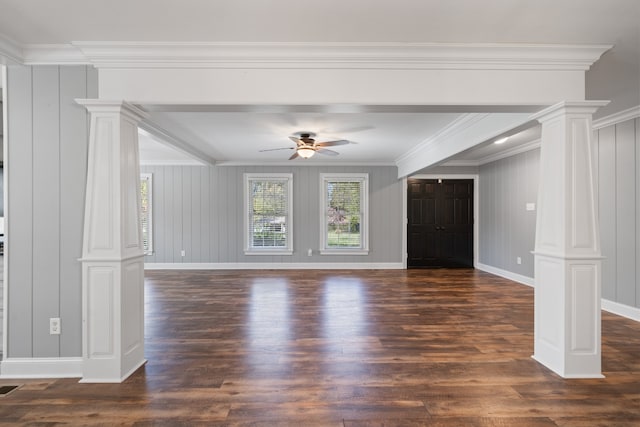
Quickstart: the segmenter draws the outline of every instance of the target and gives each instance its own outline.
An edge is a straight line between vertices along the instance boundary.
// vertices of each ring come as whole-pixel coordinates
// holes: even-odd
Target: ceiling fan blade
[[[298,157],[299,157],[299,155],[297,151],[287,160],[292,160]]]
[[[325,147],[334,146],[345,145],[350,143],[350,141],[346,140],[336,140],[334,141],[329,141],[318,143],[317,142],[316,147]]]
[[[318,153],[328,155],[335,156],[339,155],[339,153],[335,151],[323,148],[320,148],[315,151]]]
[[[289,139],[295,143],[298,146],[302,144],[305,144],[300,139],[293,136],[290,136]]]
[[[259,150],[259,152],[277,151],[280,150],[292,150],[296,148],[294,147],[288,147],[284,148],[280,148],[268,149]]]

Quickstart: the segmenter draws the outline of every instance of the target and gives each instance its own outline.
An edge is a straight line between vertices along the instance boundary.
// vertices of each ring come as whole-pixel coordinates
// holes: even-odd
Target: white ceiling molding
[[[74,46],[66,44],[44,44],[40,45],[29,45],[23,49],[23,58],[22,62],[26,65],[47,65],[51,64],[60,65],[85,65],[90,63],[84,54]]]
[[[541,143],[541,139],[538,139],[510,148],[505,149],[497,153],[475,160],[451,160],[441,165],[443,166],[479,166],[499,160],[534,150],[540,147]]]
[[[596,130],[613,125],[637,118],[640,118],[640,105],[633,107],[613,114],[593,121],[592,127]]]
[[[210,156],[196,148],[187,142],[173,135],[169,132],[165,130],[149,119],[146,119],[139,123],[139,130],[147,133],[152,138],[158,142],[169,146],[181,152],[194,159],[205,163],[212,166],[216,164],[216,160]]]
[[[482,114],[478,113],[474,113],[472,114],[466,114],[462,115],[436,133],[436,134],[422,142],[395,160],[396,164],[402,163],[420,154],[421,152],[428,151],[430,146],[437,144],[446,139],[451,138],[460,133],[473,126],[490,115],[487,113]]]
[[[545,70],[587,70],[613,45],[558,45],[536,44],[488,44],[470,43],[466,44],[412,43],[265,43],[163,42],[85,42],[72,42],[72,46],[80,50],[88,62],[99,68],[269,68],[392,69]],[[38,61],[37,50],[31,51],[28,45],[25,50],[31,61]]]
[[[503,135],[516,129],[528,127],[531,122],[530,116],[522,114],[470,114],[463,117],[432,138],[424,142],[397,160],[398,172],[398,178],[402,178],[425,168],[442,163],[456,154],[489,140]]]
[[[23,50],[21,46],[16,42],[4,35],[0,33],[0,64],[6,64],[10,63],[21,64],[23,61]]]

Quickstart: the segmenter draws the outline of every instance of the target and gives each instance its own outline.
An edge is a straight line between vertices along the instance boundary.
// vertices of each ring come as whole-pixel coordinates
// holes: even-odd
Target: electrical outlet
[[[61,332],[61,327],[60,318],[50,318],[50,334],[53,335],[59,335]]]
[[[309,247],[307,254],[309,257],[313,255],[313,250],[310,248]]]
[[[517,264],[520,264],[518,265],[522,264],[522,259],[521,257],[517,257]]]
[[[184,257],[186,256],[186,252],[185,250],[181,250],[181,256]]]

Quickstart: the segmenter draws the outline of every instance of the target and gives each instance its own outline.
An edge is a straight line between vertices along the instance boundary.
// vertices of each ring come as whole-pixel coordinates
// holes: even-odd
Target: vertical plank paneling
[[[182,187],[181,191],[182,199],[181,207],[182,223],[182,246],[181,250],[185,250],[185,256],[181,258],[183,262],[192,262],[193,258],[193,249],[192,244],[193,240],[192,217],[193,208],[192,203],[192,177],[193,167],[183,166],[179,167],[181,171],[182,181]]]
[[[33,162],[32,109],[32,67],[8,66],[7,71],[7,129],[5,129],[9,143],[7,149],[8,155],[6,163],[8,201],[6,209],[9,231],[7,235],[7,254],[8,268],[5,283],[9,290],[7,305],[8,309],[7,356],[12,357],[33,357],[32,313],[33,277],[33,231],[32,227],[33,213]]]
[[[164,207],[163,207],[165,218],[164,228],[165,240],[165,245],[163,248],[163,262],[175,262],[173,258],[174,248],[174,237],[173,228],[177,225],[174,225],[174,204],[178,202],[174,198],[174,193],[173,189],[174,181],[174,172],[173,167],[169,166],[164,169],[164,176],[163,180],[164,190]]]
[[[535,237],[535,211],[526,211],[526,202],[535,203],[537,198],[537,183],[539,163],[539,149],[526,152],[480,166],[480,263],[529,277],[534,276],[533,257],[530,253],[533,249]],[[517,257],[522,258],[522,264],[517,264]]]
[[[172,233],[174,246],[172,248],[172,262],[183,262],[184,258],[181,256],[181,252],[184,248],[184,234],[183,211],[183,184],[182,167],[178,166],[172,166],[174,179],[173,184],[173,195],[175,199],[175,203],[172,205],[173,211]]]
[[[210,212],[210,208],[209,173],[210,167],[201,167],[199,171],[200,173],[200,192],[199,196],[200,200],[201,211],[200,215],[201,219],[201,228],[200,232],[201,236],[200,245],[200,262],[212,262],[210,247],[210,227],[211,221]]]
[[[636,193],[636,205],[635,209],[636,229],[636,260],[635,264],[636,270],[636,300],[635,307],[640,308],[640,117],[635,120],[635,152],[636,156],[635,171]]]
[[[229,190],[228,185],[228,174],[231,168],[227,167],[220,167],[218,170],[218,181],[216,187],[218,194],[218,215],[217,230],[218,242],[219,262],[228,262],[232,261],[229,256],[228,243],[231,232],[229,229],[230,222],[228,217],[229,211],[227,206],[228,202],[228,198],[227,194]]]
[[[202,234],[202,226],[204,222],[201,217],[202,211],[202,201],[200,196],[201,192],[201,176],[199,167],[188,168],[191,178],[191,188],[186,189],[189,191],[192,203],[191,210],[191,236],[190,253],[188,258],[189,262],[202,262],[201,246]]]
[[[635,246],[635,238],[636,234],[635,225],[637,215],[635,209],[636,205],[635,172],[635,123],[630,120],[615,126],[616,150],[616,202],[615,206],[616,222],[616,253],[617,301],[627,305],[634,305],[636,300],[635,265],[636,261]]]
[[[81,274],[78,259],[81,253],[88,132],[88,115],[83,108],[75,104],[74,98],[85,98],[97,95],[97,73],[93,68],[82,66],[39,66],[35,67],[8,67],[8,159],[8,217],[9,225],[7,258],[9,265],[6,278],[9,288],[8,357],[77,357],[81,355]],[[49,321],[50,317],[61,317],[62,335],[49,335]]]
[[[209,237],[210,245],[210,260],[213,262],[220,262],[219,241],[219,234],[217,225],[220,221],[219,214],[219,192],[217,183],[219,182],[219,168],[213,167],[209,169],[210,196],[209,200],[210,210],[210,239]]]
[[[154,171],[154,233],[157,254],[167,250],[167,259],[147,257],[147,262],[180,262],[180,241],[189,248],[183,262],[285,262],[401,262],[402,208],[402,185],[396,176],[397,172],[394,167],[326,167],[306,166],[278,167],[254,166],[240,167],[158,166]],[[320,220],[320,172],[333,172],[366,172],[370,174],[370,254],[366,256],[349,257],[341,256],[318,256]],[[244,189],[243,174],[251,172],[290,172],[294,174],[293,213],[294,241],[294,254],[290,256],[244,256]],[[307,257],[307,251],[310,247],[315,251],[313,257]]]
[[[33,338],[34,344],[33,357],[55,357],[59,355],[59,335],[49,335],[49,318],[59,317],[60,277],[60,139],[59,67],[55,66],[33,68],[33,147],[33,261],[34,265],[33,276]]]
[[[64,333],[60,335],[60,357],[70,357],[82,354],[82,315],[81,311],[82,297],[82,273],[79,259],[82,254],[82,245],[85,191],[85,181],[87,166],[87,111],[75,102],[75,98],[87,98],[87,82],[88,66],[74,66],[60,68],[60,204],[61,208],[60,227],[60,309],[61,324],[64,328]]]
[[[614,208],[616,203],[616,173],[615,128],[612,126],[599,130],[599,165],[598,186],[600,190],[599,197],[599,205],[602,253],[604,257],[602,264],[602,297],[612,301],[616,301],[616,284],[617,278],[616,273],[616,252],[617,248],[616,237],[616,213]]]

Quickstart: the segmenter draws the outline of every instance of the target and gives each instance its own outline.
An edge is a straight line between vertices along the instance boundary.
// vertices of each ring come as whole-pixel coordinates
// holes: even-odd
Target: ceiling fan
[[[315,138],[316,134],[312,132],[298,132],[289,137],[296,145],[295,147],[291,147],[270,149],[260,150],[260,152],[283,150],[296,150],[294,154],[288,159],[291,160],[300,157],[307,159],[311,157],[316,153],[327,155],[336,156],[340,153],[326,148],[325,147],[344,145],[351,143],[347,140],[339,140],[320,142],[316,142]]]

